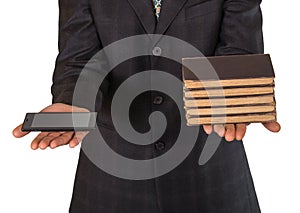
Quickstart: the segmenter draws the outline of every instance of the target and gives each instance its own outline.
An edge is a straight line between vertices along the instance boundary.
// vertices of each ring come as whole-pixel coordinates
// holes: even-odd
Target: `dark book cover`
[[[259,78],[264,78],[275,77],[272,62],[269,54],[252,54],[248,55],[234,55],[224,56],[202,57],[182,58],[182,72],[183,80],[219,80],[236,79]]]

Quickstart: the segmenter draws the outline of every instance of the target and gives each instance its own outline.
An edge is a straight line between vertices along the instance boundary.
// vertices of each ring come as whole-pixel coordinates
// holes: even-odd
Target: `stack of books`
[[[187,125],[191,126],[195,125],[212,124],[239,123],[243,123],[264,122],[276,120],[276,104],[274,94],[274,79],[275,77],[270,55],[266,54],[254,54],[250,55],[237,55],[227,56],[203,57],[184,58],[182,61],[183,66],[182,73],[184,85],[183,88],[184,104],[186,115]]]

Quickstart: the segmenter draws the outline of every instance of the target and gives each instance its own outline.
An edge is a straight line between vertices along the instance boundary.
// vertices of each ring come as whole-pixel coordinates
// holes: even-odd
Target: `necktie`
[[[161,1],[163,0],[153,0],[154,7],[156,18],[158,19],[160,14],[161,8]]]

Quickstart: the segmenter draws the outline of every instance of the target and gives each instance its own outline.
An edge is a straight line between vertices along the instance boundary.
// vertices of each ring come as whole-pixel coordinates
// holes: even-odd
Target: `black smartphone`
[[[78,131],[87,131],[95,129],[96,123],[97,112],[43,112],[38,113],[27,113],[24,120],[22,127],[22,131]]]

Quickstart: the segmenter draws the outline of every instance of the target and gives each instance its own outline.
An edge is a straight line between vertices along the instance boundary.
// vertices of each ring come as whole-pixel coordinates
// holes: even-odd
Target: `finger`
[[[56,147],[68,144],[70,142],[74,135],[74,133],[72,130],[71,132],[67,132],[63,133],[59,136],[55,138],[51,141],[50,147],[52,148],[56,148]]]
[[[57,132],[48,132],[47,136],[46,136],[40,140],[39,144],[39,148],[42,149],[46,149],[55,138],[61,135],[61,133]]]
[[[34,139],[31,144],[31,148],[34,150],[36,150],[39,146],[40,141],[49,134],[47,133],[49,132],[43,132],[39,134],[38,134]]]
[[[214,132],[216,132],[220,137],[224,137],[225,132],[225,128],[224,125],[215,125],[213,126]]]
[[[21,124],[15,128],[12,133],[13,133],[14,137],[19,138],[24,136],[28,134],[30,132],[25,132],[21,130],[22,126],[22,124]]]
[[[270,121],[272,122],[268,122],[262,123],[266,129],[267,128],[269,131],[274,132],[279,132],[281,128],[280,124],[279,123],[275,121]]]
[[[38,147],[41,149],[45,149],[50,146],[50,144],[53,140],[61,135],[61,133],[59,132],[50,132],[46,135],[48,136],[46,136],[40,140]]]
[[[203,128],[206,134],[208,134],[208,135],[212,133],[213,129],[212,125],[203,125]]]
[[[74,136],[70,142],[69,144],[70,148],[73,148],[77,146],[83,139],[88,133],[87,131],[83,132],[76,132]]]
[[[236,140],[242,140],[244,137],[246,132],[247,124],[236,124],[236,134],[235,136]]]
[[[230,142],[234,140],[235,138],[235,125],[233,124],[226,124],[225,127],[225,131],[226,129],[225,133],[225,137],[226,141]]]
[[[63,134],[64,133],[66,132],[51,132],[46,136],[50,136],[54,138],[55,138]]]

